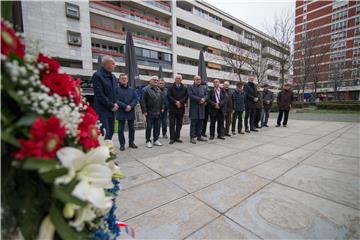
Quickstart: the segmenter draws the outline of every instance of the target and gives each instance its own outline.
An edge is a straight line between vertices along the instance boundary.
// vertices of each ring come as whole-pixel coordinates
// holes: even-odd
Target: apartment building
[[[106,55],[112,55],[116,62],[116,74],[125,70],[124,57],[126,32],[131,31],[133,35],[140,75],[143,85],[153,75],[157,75],[159,66],[162,65],[165,81],[171,83],[176,73],[182,74],[186,84],[191,84],[193,77],[197,72],[198,59],[200,50],[204,50],[208,77],[210,81],[216,78],[230,81],[233,88],[238,81],[247,81],[248,74],[254,71],[254,63],[263,74],[261,80],[270,84],[275,91],[279,88],[280,70],[279,58],[284,54],[289,54],[289,48],[281,47],[266,34],[203,1],[151,1],[76,1],[62,2],[36,1],[38,2],[25,1],[21,2],[23,29],[26,41],[35,42],[40,49],[58,58],[62,66],[61,70],[81,78],[84,94],[92,94],[91,83],[91,77],[94,71],[99,67],[98,62],[99,56]],[[245,61],[236,71],[226,58],[231,48]],[[285,77],[289,78],[289,73],[285,73]]]
[[[305,84],[305,92],[310,93],[314,92],[315,88],[321,98],[330,99],[338,97],[345,99],[359,100],[360,82],[360,1],[349,0],[323,1],[306,1],[296,0],[295,39],[294,46],[295,52],[294,81],[298,83]],[[307,71],[303,66],[307,66]]]

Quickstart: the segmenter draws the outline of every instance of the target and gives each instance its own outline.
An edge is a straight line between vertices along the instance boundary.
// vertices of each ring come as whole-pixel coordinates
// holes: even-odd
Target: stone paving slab
[[[256,193],[234,208],[227,213],[225,215],[264,239],[359,239],[360,235],[359,216],[360,212],[351,208],[296,190],[273,183]]]
[[[133,162],[120,163],[121,167],[121,169],[126,175],[125,179],[121,180],[121,184],[122,190],[144,183],[159,178],[161,178],[161,176],[150,169],[144,165],[137,161],[131,161]]]
[[[237,224],[228,218],[223,216],[221,216],[221,217],[212,222],[187,238],[185,239],[241,239],[259,239],[258,237]]]
[[[330,144],[321,149],[321,151],[322,151],[334,154],[342,155],[359,158],[360,156],[360,151],[359,146],[354,146],[343,144],[342,145],[336,144]]]
[[[181,197],[187,193],[181,189],[174,184],[169,181],[165,179],[160,179],[158,180],[152,181],[145,184],[134,187],[127,190],[121,191],[117,200],[118,205],[121,206],[119,209],[120,220],[125,220],[133,217],[139,214],[150,210],[161,205]]]
[[[358,158],[351,157],[321,152],[318,152],[306,159],[303,163],[305,164],[314,166],[327,169],[355,175],[360,175],[360,159]]]
[[[240,151],[233,148],[221,146],[220,145],[214,146],[212,145],[214,144],[206,144],[198,146],[187,149],[184,149],[185,152],[192,154],[211,161],[219,159],[236,153]],[[221,140],[224,141],[226,140]]]
[[[280,145],[276,145],[275,142],[274,143],[261,145],[257,147],[250,149],[251,152],[258,153],[267,154],[276,156],[284,154],[294,149],[294,148],[286,146]]]
[[[209,163],[204,165],[187,170],[168,177],[168,179],[185,190],[190,193],[206,187],[221,180],[231,176],[237,173],[238,171],[228,167],[213,163]]]
[[[195,196],[214,208],[215,209],[221,212],[225,212],[259,189],[269,182],[268,180],[264,179],[252,174],[243,172],[234,176],[223,181],[217,183],[199,191],[194,193],[194,197]]]
[[[136,238],[141,239],[181,239],[186,237],[213,220],[220,215],[218,213],[200,201],[189,195],[185,197],[153,210],[130,220],[127,223],[136,229]]]
[[[279,156],[279,158],[284,159],[291,161],[295,163],[297,163],[306,159],[312,155],[316,154],[315,153],[314,151],[310,150],[306,150],[302,148],[299,148],[294,150]]]
[[[276,158],[268,161],[267,162],[257,166],[248,170],[248,172],[264,178],[272,180],[278,177],[283,174],[291,168],[296,165],[296,162],[278,158]]]
[[[304,165],[301,165],[294,168],[278,179],[276,181],[289,186],[332,200],[357,209],[360,209],[360,201],[359,197],[360,193],[360,178],[358,177],[316,167]]]
[[[273,158],[274,156],[275,155],[270,155],[258,153],[256,153],[249,151],[245,151],[235,155],[229,156],[216,161],[215,162],[226,166],[241,170],[246,170],[252,167],[260,164]]]
[[[208,162],[208,161],[199,157],[195,157],[191,154],[180,151],[172,150],[171,152],[157,155],[153,157],[142,159],[140,161],[156,172],[163,176],[167,176],[184,170],[189,169]]]

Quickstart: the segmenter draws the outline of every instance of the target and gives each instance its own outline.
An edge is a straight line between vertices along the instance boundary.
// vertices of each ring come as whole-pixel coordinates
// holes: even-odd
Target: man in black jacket
[[[268,127],[268,125],[267,125],[271,109],[274,98],[272,91],[269,90],[269,86],[268,84],[264,84],[263,89],[264,87],[263,94],[263,104],[264,108],[263,121],[263,127]]]
[[[151,131],[153,128],[153,142],[155,146],[163,146],[159,141],[160,127],[160,116],[163,111],[163,102],[161,90],[157,86],[159,81],[157,76],[152,76],[149,81],[149,85],[143,89],[142,93],[141,102],[141,106],[142,112],[146,118],[146,145],[148,148],[152,148],[151,135]]]
[[[164,110],[161,114],[161,120],[160,122],[162,133],[163,138],[168,138],[167,133],[167,126],[168,108],[168,99],[167,97],[168,93],[168,89],[165,85],[165,83],[164,79],[159,79],[159,87],[162,93],[164,108]]]
[[[208,100],[210,116],[210,140],[214,139],[215,133],[215,125],[217,121],[217,130],[218,138],[223,140],[225,139],[223,135],[224,133],[224,117],[226,109],[225,110],[226,98],[225,93],[223,89],[220,88],[220,82],[217,78],[213,81],[214,87],[213,89],[209,91],[209,96]]]
[[[236,121],[238,118],[238,122],[237,129],[238,134],[245,134],[242,131],[243,113],[245,109],[245,93],[243,90],[244,83],[239,81],[236,85],[236,90],[233,92],[232,97],[233,105],[233,109],[232,128],[232,134],[235,135],[235,129]]]
[[[226,107],[225,116],[225,133],[224,135],[229,137],[230,136],[230,127],[232,120],[233,105],[232,98],[232,93],[230,89],[230,85],[229,81],[225,81],[224,84],[224,90],[226,98],[226,104],[225,109]]]
[[[255,78],[255,74],[250,74],[248,78],[248,83],[245,84],[244,88],[245,94],[246,92],[245,111],[245,130],[248,134],[251,131],[257,132],[259,131],[255,129],[255,118],[254,120],[256,108],[256,104],[259,99],[258,99],[256,87],[254,83]],[[249,124],[250,126],[250,130],[249,129]]]
[[[182,127],[184,112],[185,114],[185,105],[188,99],[187,89],[182,83],[182,75],[177,74],[175,78],[175,82],[168,90],[168,96],[167,94],[168,100],[169,116],[170,140],[170,144],[173,144],[175,142],[181,143],[180,136],[180,132]]]
[[[116,95],[117,81],[115,75],[111,73],[115,71],[115,63],[114,59],[110,56],[102,56],[102,64],[101,68],[94,73],[92,77],[94,96],[94,108],[99,117],[101,124],[101,129],[102,135],[106,134],[104,139],[110,139],[111,141],[114,132],[115,114],[119,107],[116,101]]]

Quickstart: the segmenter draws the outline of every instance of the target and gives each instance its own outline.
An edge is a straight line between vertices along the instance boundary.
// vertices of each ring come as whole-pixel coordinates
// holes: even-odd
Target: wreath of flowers
[[[25,45],[8,23],[1,21],[1,76],[2,114],[1,118],[2,130],[1,142],[2,148],[2,235],[5,239],[13,234],[20,234],[26,239],[114,239],[120,235],[120,230],[117,226],[115,212],[115,196],[120,189],[119,180],[123,176],[116,164],[112,161],[115,157],[112,146],[112,142],[103,140],[99,133],[98,117],[94,110],[81,96],[80,79],[74,79],[66,73],[59,73],[60,66],[58,61],[41,53],[37,54],[25,53]]]

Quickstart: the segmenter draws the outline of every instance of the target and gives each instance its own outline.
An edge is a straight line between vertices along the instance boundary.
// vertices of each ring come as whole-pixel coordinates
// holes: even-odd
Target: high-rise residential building
[[[331,99],[359,100],[360,82],[360,1],[349,0],[321,1],[320,0],[310,1],[296,0],[295,36],[294,49],[295,49],[294,80],[300,89],[304,87],[305,93],[312,93],[316,92],[320,98]]]
[[[210,81],[216,78],[230,81],[232,87],[239,81],[247,81],[247,76],[251,71],[259,74],[261,82],[267,82],[277,91],[281,77],[279,60],[281,56],[289,54],[289,48],[281,46],[269,36],[245,23],[202,1],[151,1],[71,1],[67,2],[57,1],[21,1],[22,18],[24,34],[26,41],[33,42],[42,50],[59,59],[62,70],[82,79],[82,84],[85,94],[91,94],[91,76],[98,67],[99,56],[106,55],[112,55],[116,62],[116,73],[125,71],[124,57],[126,32],[131,31],[133,35],[141,81],[147,81],[151,75],[158,75],[158,67],[162,65],[163,75],[166,82],[173,82],[174,75],[178,73],[182,74],[185,83],[191,84],[193,78],[197,73],[199,51],[204,49],[208,77]],[[290,73],[286,72],[284,78],[288,78]]]

